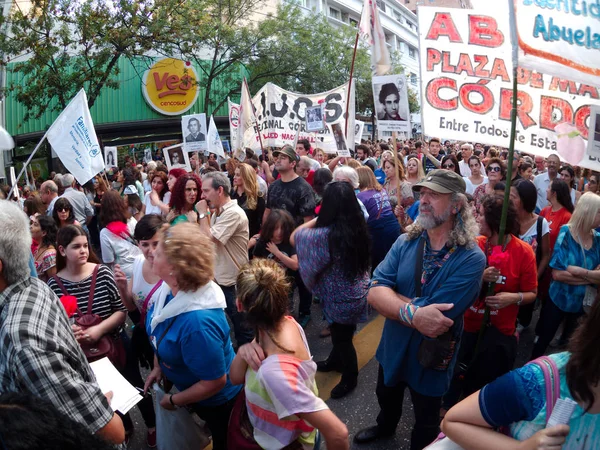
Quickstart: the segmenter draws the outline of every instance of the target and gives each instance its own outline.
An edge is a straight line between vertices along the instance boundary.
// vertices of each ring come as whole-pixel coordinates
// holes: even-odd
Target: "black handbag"
[[[458,340],[454,335],[454,325],[448,331],[434,339],[424,338],[419,346],[417,357],[419,364],[425,368],[439,371],[443,371],[447,370],[456,351]],[[426,243],[425,239],[421,237],[418,245],[416,263],[414,273],[415,288],[417,297],[422,296],[422,287],[420,275],[423,265],[423,256]]]

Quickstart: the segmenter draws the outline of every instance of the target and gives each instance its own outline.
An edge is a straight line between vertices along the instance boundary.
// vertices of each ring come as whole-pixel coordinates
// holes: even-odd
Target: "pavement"
[[[374,425],[379,409],[375,392],[378,364],[374,357],[381,335],[385,318],[373,311],[367,323],[360,325],[354,338],[354,343],[357,350],[360,374],[357,388],[343,399],[330,399],[330,391],[339,381],[340,375],[336,373],[317,373],[317,381],[320,397],[324,399],[333,412],[347,425],[350,435],[351,449],[372,450],[408,449],[410,445],[410,435],[414,420],[413,410],[407,389],[403,406],[403,415],[394,437],[363,445],[358,445],[352,442],[353,436],[363,428]],[[320,304],[312,304],[311,321],[305,329],[311,352],[315,361],[319,361],[327,357],[331,349],[331,338],[320,338],[319,333],[327,324],[322,319]],[[520,367],[528,361],[533,345],[533,330],[538,318],[539,310],[534,313],[533,325],[523,332],[520,338],[516,363],[515,367]],[[131,413],[136,429],[128,448],[134,450],[144,450],[148,448],[145,443],[146,429],[138,409],[133,407]],[[205,449],[212,450],[212,444]],[[146,377],[147,371],[141,375]],[[320,447],[325,450],[326,445]]]

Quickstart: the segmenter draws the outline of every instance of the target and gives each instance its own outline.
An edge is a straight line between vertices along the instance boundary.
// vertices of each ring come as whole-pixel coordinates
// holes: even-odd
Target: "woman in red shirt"
[[[548,202],[551,204],[541,210],[540,215],[546,219],[550,226],[550,251],[552,252],[561,227],[569,222],[574,208],[571,198],[570,188],[566,182],[556,178],[549,186],[546,192]]]
[[[537,294],[537,270],[535,254],[530,245],[517,238],[520,228],[515,207],[511,202],[508,209],[504,247],[500,247],[498,238],[503,200],[503,196],[494,194],[484,197],[479,207],[478,221],[481,235],[478,239],[478,244],[487,257],[488,265],[484,272],[482,292],[478,300],[464,313],[464,327],[458,360],[450,388],[443,400],[443,408],[447,410],[460,399],[462,394],[466,397],[513,368],[517,347],[517,339],[515,335],[517,317],[520,305],[534,302]],[[487,306],[490,310],[489,322],[475,356],[475,349]],[[488,295],[488,283],[495,283],[493,295]]]

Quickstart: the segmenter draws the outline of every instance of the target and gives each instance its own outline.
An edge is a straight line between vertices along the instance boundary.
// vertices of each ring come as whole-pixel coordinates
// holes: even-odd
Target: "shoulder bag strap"
[[[153,287],[145,299],[142,308],[142,313],[144,314],[147,310],[148,303],[152,296],[156,291],[162,284],[163,280],[159,280]]]
[[[417,245],[417,255],[415,268],[414,275],[414,281],[415,285],[416,297],[420,297],[422,294],[422,289],[421,278],[423,267],[423,260],[424,250],[426,243],[425,239],[421,236]]]
[[[560,380],[557,366],[553,360],[546,356],[541,356],[530,363],[539,366],[543,373],[546,393],[546,424],[551,416],[554,406],[560,395]]]
[[[542,216],[538,216],[537,221],[537,233],[536,238],[537,242],[536,255],[536,260],[538,263],[541,259],[542,247],[542,227],[544,218]]]
[[[97,264],[94,269],[92,274],[92,278],[91,282],[87,308],[87,314],[92,314],[92,309],[94,298],[94,293],[96,284],[97,276],[100,265],[98,264]]]
[[[55,275],[52,277],[59,287],[65,296],[69,295],[64,285],[60,279],[57,275]]]
[[[156,355],[160,363],[161,360],[159,352],[159,348],[160,344],[174,323],[177,317],[176,315],[165,329],[164,331],[157,341],[156,348]]]

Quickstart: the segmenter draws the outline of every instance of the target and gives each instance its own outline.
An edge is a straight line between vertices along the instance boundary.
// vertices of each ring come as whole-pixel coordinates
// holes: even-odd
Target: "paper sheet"
[[[112,410],[125,414],[143,398],[135,387],[128,382],[114,366],[108,358],[103,358],[90,364],[102,393],[113,392],[113,397],[111,403]]]

